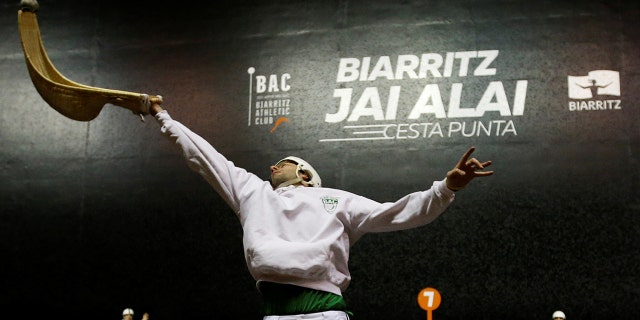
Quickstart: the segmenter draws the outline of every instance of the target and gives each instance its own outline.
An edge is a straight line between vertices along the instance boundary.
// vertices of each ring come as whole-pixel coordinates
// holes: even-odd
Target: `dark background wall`
[[[442,306],[433,312],[435,319],[548,319],[557,308],[573,319],[635,318],[640,312],[639,252],[640,66],[639,6],[636,1],[458,1],[223,1],[187,2],[42,0],[38,16],[44,44],[55,66],[71,80],[94,86],[163,95],[170,114],[207,139],[236,164],[267,178],[267,166],[290,153],[307,159],[320,171],[325,186],[344,189],[386,202],[441,179],[468,147],[475,144],[477,158],[494,160],[495,176],[473,182],[441,218],[423,228],[393,233],[367,235],[353,247],[350,264],[354,280],[344,295],[358,319],[425,319],[416,299],[421,289],[432,286],[442,294]],[[125,306],[151,313],[152,319],[257,319],[261,315],[259,297],[243,262],[239,222],[212,189],[185,164],[150,117],[144,124],[127,110],[109,105],[90,123],[65,119],[41,99],[28,76],[17,30],[18,1],[3,1],[0,7],[0,230],[2,310],[20,310],[25,317],[70,315],[98,319],[117,319]],[[340,59],[371,57],[372,65],[387,56],[393,69],[399,57],[470,51],[500,52],[490,65],[493,75],[474,74],[483,59],[469,59],[468,73],[461,72],[458,57],[450,75],[409,78],[338,82]],[[597,69],[619,72],[619,93],[577,98],[568,95],[574,76],[584,78]],[[336,113],[341,102],[333,93],[352,88],[351,112],[365,92],[380,95],[380,109],[370,100],[359,107],[366,113],[353,121],[326,122],[327,115]],[[288,120],[272,131],[273,124],[256,124],[255,101],[284,101],[289,104]],[[456,86],[461,86],[461,107],[475,109],[479,104],[490,110],[478,116],[437,117],[438,96],[447,111]],[[388,139],[349,140],[367,125],[386,126]],[[426,87],[440,92],[419,105],[433,106],[415,118],[408,117]],[[258,93],[258,76],[273,76],[289,86]],[[613,101],[620,109],[571,111],[570,105]],[[387,111],[390,92],[400,86],[397,117],[373,117]],[[517,82],[526,82],[521,114],[513,114]],[[428,135],[417,135],[408,125],[429,127]],[[465,124],[465,134],[448,129]],[[491,130],[472,130],[481,125]]]

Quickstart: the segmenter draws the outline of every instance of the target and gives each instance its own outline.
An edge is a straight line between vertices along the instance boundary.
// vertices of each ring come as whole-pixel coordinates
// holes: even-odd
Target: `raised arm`
[[[492,175],[495,171],[482,171],[487,167],[491,165],[492,161],[486,161],[482,162],[474,158],[469,158],[476,148],[472,146],[465,152],[453,169],[447,172],[446,179],[446,185],[450,190],[457,191],[461,190],[473,179],[477,177],[484,177]]]
[[[253,191],[257,188],[265,188],[272,191],[269,183],[242,168],[237,167],[207,141],[181,123],[172,119],[168,112],[157,104],[151,104],[149,114],[153,115],[160,124],[162,134],[170,140],[181,152],[190,168],[201,175],[229,205],[235,212],[239,213],[240,203],[239,199],[246,197],[244,193]]]

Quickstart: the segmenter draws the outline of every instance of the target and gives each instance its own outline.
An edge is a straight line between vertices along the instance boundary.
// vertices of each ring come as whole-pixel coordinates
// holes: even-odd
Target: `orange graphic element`
[[[432,320],[432,311],[438,308],[441,302],[441,295],[436,289],[428,287],[420,291],[420,292],[417,298],[419,306],[423,309],[427,311],[427,320]]]
[[[281,117],[276,120],[274,125],[270,130],[269,132],[272,133],[279,127],[281,123],[285,122],[289,122],[289,119],[285,117]]]

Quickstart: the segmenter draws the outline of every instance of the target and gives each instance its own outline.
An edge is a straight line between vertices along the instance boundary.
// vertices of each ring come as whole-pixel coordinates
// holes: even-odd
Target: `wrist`
[[[150,109],[149,112],[152,116],[154,116],[159,113],[163,111],[163,108],[158,104],[153,104]]]
[[[464,186],[455,186],[451,185],[449,179],[445,179],[445,181],[446,187],[450,190],[455,192],[464,189]]]

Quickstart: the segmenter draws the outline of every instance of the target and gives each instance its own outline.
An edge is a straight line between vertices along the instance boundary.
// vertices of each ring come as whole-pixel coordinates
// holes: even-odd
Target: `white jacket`
[[[164,111],[155,116],[162,126],[161,132],[177,144],[191,168],[203,176],[234,211],[240,220],[243,230],[244,253],[249,271],[255,280],[290,284],[340,294],[347,288],[351,278],[348,268],[349,249],[364,233],[402,230],[425,225],[440,215],[454,199],[454,192],[448,189],[443,181],[436,181],[429,190],[409,194],[395,202],[380,203],[358,195],[337,189],[289,186],[274,190],[269,182],[236,166],[213,148],[209,143],[172,118]]]

